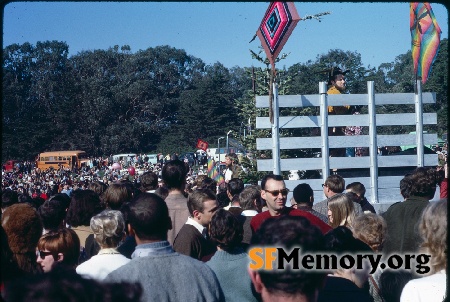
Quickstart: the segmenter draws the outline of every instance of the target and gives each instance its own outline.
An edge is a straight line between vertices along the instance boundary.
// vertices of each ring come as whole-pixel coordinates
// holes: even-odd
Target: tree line
[[[255,62],[263,67],[239,67],[227,68],[219,62],[209,65],[180,49],[167,46],[160,46],[132,52],[129,46],[115,46],[105,50],[84,51],[68,57],[69,46],[64,42],[56,41],[43,41],[33,45],[29,43],[8,45],[3,49],[2,142],[2,161],[9,159],[32,160],[42,151],[81,149],[94,156],[127,152],[140,153],[193,151],[198,138],[205,140],[214,148],[218,138],[233,130],[233,137],[239,140],[250,150],[255,150],[256,137],[270,136],[265,130],[255,130],[255,117],[264,113],[255,108],[255,96],[268,94],[268,64]],[[325,69],[335,65],[350,70],[347,83],[350,93],[366,93],[366,81],[374,81],[376,93],[401,92],[414,92],[413,66],[410,51],[396,57],[394,62],[384,63],[377,67],[363,66],[360,53],[333,49],[304,63],[299,63],[277,70],[277,80],[280,94],[318,94],[318,82],[327,80]],[[435,130],[439,135],[447,131],[448,51],[448,39],[443,39],[430,77],[422,90],[437,92],[437,103],[425,106],[424,110],[438,113],[438,124]],[[404,106],[400,108],[381,108],[378,110],[389,112],[413,110]],[[304,115],[313,114],[314,109],[306,108],[294,114]],[[293,114],[291,109],[282,109],[281,114]],[[244,141],[243,127],[248,131]],[[282,57],[276,65],[282,65]],[[285,131],[284,135],[295,135]]]

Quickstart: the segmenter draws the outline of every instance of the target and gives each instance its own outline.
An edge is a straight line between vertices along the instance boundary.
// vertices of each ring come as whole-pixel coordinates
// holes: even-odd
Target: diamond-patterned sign
[[[293,2],[272,2],[267,10],[258,30],[257,34],[260,40],[268,58],[273,68],[275,68],[275,60],[285,44],[300,19],[294,4]]]

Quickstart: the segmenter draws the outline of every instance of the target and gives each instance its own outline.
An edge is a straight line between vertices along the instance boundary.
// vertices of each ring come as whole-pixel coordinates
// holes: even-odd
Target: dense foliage
[[[2,142],[2,162],[8,159],[33,160],[39,152],[62,149],[82,149],[95,156],[126,152],[145,153],[161,152],[166,153],[194,150],[197,138],[205,139],[214,148],[218,139],[232,129],[234,138],[240,139],[247,148],[255,150],[255,137],[270,136],[269,131],[255,130],[255,116],[266,113],[255,110],[254,100],[255,94],[267,94],[268,84],[267,67],[236,67],[229,69],[220,64],[206,65],[203,61],[188,54],[183,50],[165,46],[150,48],[132,53],[129,46],[115,46],[106,50],[84,51],[68,58],[69,47],[65,42],[45,41],[33,45],[29,43],[9,45],[3,49]],[[366,81],[375,81],[376,92],[414,92],[414,79],[410,52],[397,56],[394,62],[381,64],[378,68],[363,66],[359,53],[335,49],[320,55],[313,61],[298,63],[277,72],[280,94],[314,94],[318,92],[318,82],[327,80],[323,70],[337,64],[342,68],[351,70],[347,77],[350,93],[365,93]],[[429,79],[422,90],[437,92],[437,104],[425,108],[438,114],[438,133],[447,132],[448,50],[448,39],[441,41],[441,48]],[[243,126],[248,131],[244,141]],[[311,114],[308,110],[294,114]],[[381,108],[387,111],[393,108]]]

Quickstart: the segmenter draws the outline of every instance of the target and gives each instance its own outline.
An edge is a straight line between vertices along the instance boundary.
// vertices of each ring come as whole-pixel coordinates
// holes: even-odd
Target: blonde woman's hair
[[[374,213],[367,213],[356,217],[353,223],[353,234],[355,238],[359,239],[369,245],[374,252],[381,252],[384,243],[386,238],[387,229],[387,225],[385,219],[381,216]]]
[[[430,264],[431,269],[429,274],[435,273],[447,267],[447,199],[434,202],[430,202],[423,212],[418,227],[419,233],[423,241],[422,240],[421,248],[423,253],[431,255]]]
[[[332,214],[332,218],[333,222],[328,222],[333,229],[339,226],[344,226],[352,229],[353,222],[355,218],[355,210],[353,202],[345,193],[340,193],[334,195],[328,199],[328,206]]]

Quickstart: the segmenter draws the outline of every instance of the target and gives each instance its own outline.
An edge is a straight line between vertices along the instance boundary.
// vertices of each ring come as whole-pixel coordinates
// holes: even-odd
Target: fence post
[[[416,139],[417,161],[417,167],[424,167],[424,154],[423,131],[423,118],[422,95],[422,90],[421,83],[420,79],[416,81],[417,90],[415,96],[415,102],[416,124]]]
[[[378,159],[377,132],[375,100],[374,81],[367,81],[368,97],[368,102],[369,124],[369,145],[370,167],[371,196],[372,203],[378,203]]]
[[[278,87],[276,83],[273,83],[273,114],[274,122],[271,127],[272,129],[272,146],[273,168],[273,174],[277,175],[281,175],[280,162],[280,155],[279,132],[279,114],[278,91]]]
[[[320,82],[319,85],[320,103],[321,131],[322,147],[321,145],[322,163],[322,177],[324,182],[328,178],[330,169],[329,164],[329,155],[328,132],[328,113],[327,90],[327,82]]]

